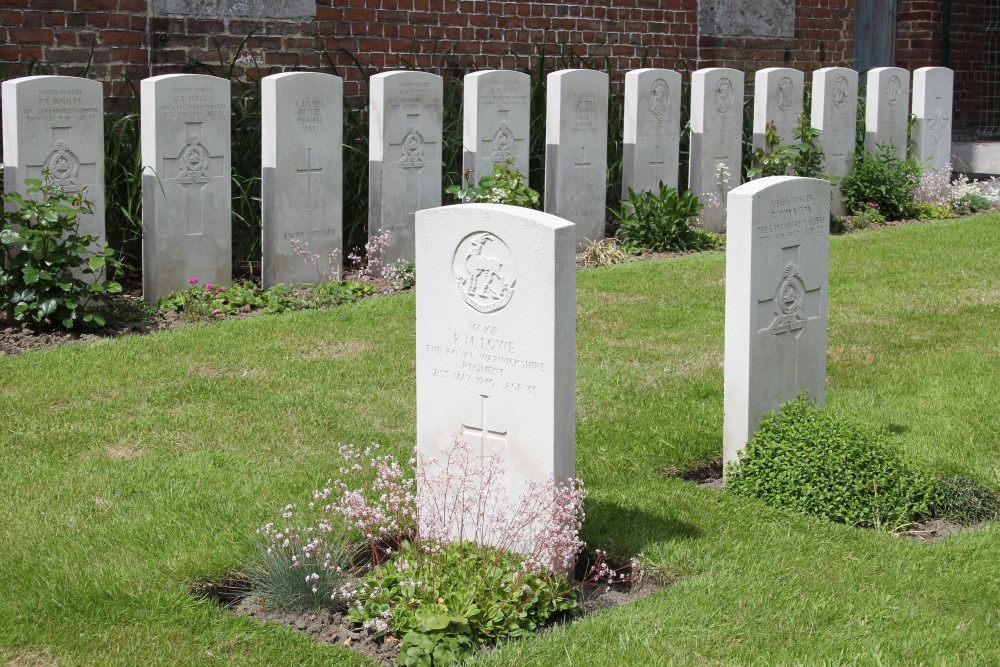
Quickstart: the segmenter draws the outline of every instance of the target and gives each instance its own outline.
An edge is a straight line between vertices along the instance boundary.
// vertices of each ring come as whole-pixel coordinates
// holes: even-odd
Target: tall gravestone
[[[905,69],[893,67],[882,67],[869,70],[866,76],[866,125],[865,148],[870,153],[875,153],[880,145],[893,145],[897,157],[902,159],[906,157],[909,114],[909,72]]]
[[[513,161],[513,167],[527,179],[530,138],[530,77],[527,73],[505,70],[486,70],[466,75],[464,79],[463,134],[464,155],[463,170],[469,173],[470,182],[477,184],[482,177],[493,175],[495,164],[502,164],[509,159]]]
[[[636,192],[658,192],[660,182],[676,189],[678,185],[681,75],[673,70],[646,68],[627,72],[625,77],[623,171],[622,197],[627,197],[630,188]]]
[[[692,76],[690,157],[689,166],[689,189],[705,201],[706,197],[715,198],[717,205],[707,207],[702,216],[707,228],[714,231],[723,231],[726,222],[725,207],[729,188],[739,184],[741,176],[743,119],[744,77],[742,72],[728,68],[706,68],[694,72]]]
[[[332,275],[339,276],[342,262],[342,163],[343,86],[341,77],[316,72],[295,72],[272,75],[262,78],[262,276],[265,289],[278,283],[316,282]],[[320,257],[321,267],[328,275],[322,275],[294,251],[297,243],[304,252]]]
[[[82,191],[86,199],[92,202],[93,214],[81,217],[80,233],[97,237],[96,245],[102,246],[105,238],[105,218],[103,86],[100,82],[70,76],[31,76],[2,82],[2,99],[4,185],[5,191],[26,195],[25,179],[41,179],[43,170],[47,170],[52,183],[61,187],[65,193],[72,196]]]
[[[416,297],[417,451],[422,456],[443,459],[457,436],[470,444],[476,455],[502,456],[508,495],[516,500],[529,481],[543,482],[551,477],[560,482],[575,476],[575,229],[569,221],[541,212],[506,205],[464,204],[417,212],[416,263],[422,267]]]
[[[399,260],[414,261],[414,216],[416,211],[440,206],[442,187],[441,145],[442,141],[443,81],[440,76],[418,71],[394,71],[373,75],[370,80],[369,179],[369,239],[387,231],[390,239],[383,252],[383,259],[387,264]]]
[[[767,124],[774,123],[781,140],[779,146],[796,142],[793,133],[798,124],[798,118],[803,111],[804,73],[792,68],[775,67],[759,70],[755,75],[753,123],[753,149],[767,149],[765,139]]]
[[[570,69],[550,73],[547,78],[545,191],[544,202],[545,211],[575,223],[578,245],[604,238],[607,158],[608,100],[609,77],[606,73],[591,70]]]
[[[146,79],[141,82],[141,125],[143,214],[143,297],[153,304],[174,290],[189,287],[189,278],[196,277],[203,283],[228,284],[232,281],[232,219],[231,188],[230,85],[228,80],[210,76],[189,74],[167,74]]]
[[[916,118],[914,129],[915,157],[929,169],[939,173],[951,162],[951,121],[953,101],[954,75],[953,71],[944,67],[926,67],[915,70],[913,77],[913,95],[912,110]]]
[[[825,402],[829,238],[830,184],[823,180],[785,176],[761,178],[738,187],[729,193],[729,219],[727,235],[724,391],[724,465],[736,460],[764,416],[808,389],[810,399]]]
[[[819,142],[824,154],[823,174],[836,177],[837,181],[832,188],[831,212],[835,215],[844,215],[848,213],[843,203],[839,182],[850,170],[850,160],[856,146],[858,73],[852,69],[839,67],[817,69],[813,74],[811,125],[821,132]]]

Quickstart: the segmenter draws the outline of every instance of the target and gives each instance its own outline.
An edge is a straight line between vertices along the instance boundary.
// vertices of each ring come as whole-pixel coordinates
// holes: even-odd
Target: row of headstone
[[[224,284],[231,279],[229,84],[204,75],[164,75],[142,81],[143,219],[144,294],[154,302],[194,278]],[[342,252],[342,81],[336,76],[313,73],[287,73],[263,79],[263,271],[265,285],[317,278],[295,249],[328,258],[337,273]],[[413,223],[415,211],[439,206],[441,200],[442,78],[417,71],[376,74],[371,81],[369,236],[387,233],[386,261],[415,259]],[[74,77],[40,76],[3,82],[4,158],[7,190],[23,190],[23,181],[47,168],[55,182],[71,192],[84,187],[96,206],[82,229],[103,239],[103,103],[100,83]],[[563,69],[547,78],[545,211],[576,223],[578,245],[604,236],[607,158],[608,78],[603,72]],[[744,75],[735,69],[708,68],[692,74],[689,189],[719,202],[704,215],[709,229],[723,229],[727,190],[738,183],[741,165]],[[681,77],[671,70],[641,69],[626,74],[623,192],[653,190],[661,183],[677,187]],[[464,167],[473,183],[509,158],[525,174],[530,140],[530,77],[514,71],[484,71],[467,76],[464,106]],[[847,68],[824,68],[813,73],[812,125],[820,130],[827,175],[844,177],[855,142],[857,73]],[[914,72],[915,156],[936,170],[949,162],[952,72],[945,68],[923,68]],[[907,138],[909,73],[899,68],[879,68],[868,72],[866,146],[891,145],[903,153]],[[755,74],[753,145],[763,147],[766,124],[773,121],[784,143],[788,143],[803,105],[804,74],[790,68],[768,68]],[[833,188],[833,213],[844,213],[837,188]]]

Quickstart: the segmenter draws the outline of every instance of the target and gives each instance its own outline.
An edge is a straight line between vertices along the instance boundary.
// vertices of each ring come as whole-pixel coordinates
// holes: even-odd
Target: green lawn
[[[414,440],[414,298],[410,293],[325,311],[259,317],[0,358],[0,490],[0,662],[21,665],[373,665],[343,648],[319,645],[283,627],[262,626],[188,595],[190,581],[221,576],[250,557],[252,531],[336,473],[336,443],[377,441],[402,453]],[[634,263],[578,273],[578,471],[590,490],[584,538],[622,556],[642,551],[651,567],[680,575],[679,583],[647,599],[569,624],[538,639],[511,644],[474,660],[474,665],[1000,665],[1000,526],[986,526],[929,545],[790,515],[660,474],[664,467],[711,458],[721,453],[724,253],[714,252],[669,260]],[[875,427],[888,427],[908,456],[940,472],[969,474],[1000,490],[1000,215],[876,230],[832,239],[828,406]]]

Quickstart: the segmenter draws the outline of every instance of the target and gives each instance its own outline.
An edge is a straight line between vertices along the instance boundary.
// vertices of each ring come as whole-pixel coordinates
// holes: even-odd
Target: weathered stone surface
[[[571,223],[546,213],[506,205],[464,204],[417,212],[416,262],[420,270],[416,298],[417,452],[423,456],[442,458],[458,436],[472,445],[476,454],[503,456],[508,496],[518,498],[528,481],[565,480],[575,476],[575,231]]]
[[[443,80],[440,76],[416,71],[396,71],[377,74],[370,79],[369,180],[369,238],[388,232],[390,236],[384,255],[385,263],[414,260],[414,215],[416,211],[440,206],[442,189],[441,176],[442,169],[441,154],[443,98]]]
[[[909,72],[905,69],[893,67],[882,67],[869,70],[866,80],[866,126],[865,147],[868,152],[875,153],[880,145],[893,145],[898,158],[905,158],[907,147],[907,129],[909,118]]]
[[[470,182],[477,183],[481,178],[494,174],[494,164],[501,164],[508,158],[513,160],[514,167],[527,179],[528,175],[528,157],[530,142],[530,77],[527,73],[505,70],[487,70],[466,75],[464,80],[463,134],[464,156],[464,170],[470,173]]]
[[[707,208],[701,215],[707,229],[721,232],[725,226],[726,197],[731,186],[739,184],[741,171],[743,118],[744,76],[742,72],[727,68],[706,68],[694,72],[692,76],[690,157],[689,168],[689,190],[701,197]]]
[[[795,0],[755,0],[751,2],[744,0],[698,0],[698,15],[699,27],[702,34],[716,36],[794,37]]]
[[[229,0],[151,0],[151,12],[157,15],[161,14],[213,18],[311,18],[316,16],[316,0],[240,0],[236,2]]]
[[[103,128],[103,85],[99,82],[76,77],[58,76],[33,76],[9,80],[2,83],[2,97],[4,184],[5,191],[26,194],[25,179],[41,179],[43,169],[48,169],[53,184],[58,185],[68,194],[75,194],[83,190],[85,198],[92,202],[93,214],[84,216],[80,219],[80,233],[98,237],[97,246],[103,246],[105,235],[104,137]]]
[[[942,171],[951,160],[951,143],[954,72],[946,67],[925,67],[917,69],[914,73],[912,110],[916,118],[914,130],[915,157],[928,169],[938,172]]]
[[[262,275],[265,288],[278,283],[317,282],[325,278],[293,250],[293,244],[302,244],[308,253],[319,257],[322,271],[339,276],[342,262],[342,163],[343,87],[341,77],[316,72],[296,72],[272,75],[262,79]]]
[[[624,117],[623,178],[622,196],[627,198],[629,187],[637,192],[645,191],[658,192],[660,182],[677,189],[678,180],[681,84],[681,74],[671,70],[647,68],[627,72],[625,79]]]
[[[798,124],[798,117],[803,111],[804,74],[800,71],[790,68],[773,67],[759,70],[755,75],[753,122],[753,150],[766,148],[765,137],[766,128],[769,123],[774,123],[781,140],[780,145],[796,143],[793,133]]]
[[[141,133],[143,176],[143,297],[153,304],[174,290],[189,287],[188,279],[196,276],[202,283],[229,284],[232,279],[231,144],[230,127],[230,85],[228,80],[205,75],[169,74],[146,79],[141,82]]]
[[[730,191],[727,242],[724,392],[724,464],[735,461],[764,416],[807,390],[810,398],[825,402],[826,369],[830,185],[824,180],[785,176],[760,178]]]
[[[850,170],[850,160],[856,145],[858,73],[850,68],[833,67],[816,70],[813,74],[811,125],[821,131],[819,142],[824,152],[825,160],[822,173],[836,178],[837,182],[832,188],[831,212],[835,215],[844,215],[848,213],[843,203],[839,182]]]
[[[593,70],[574,69],[551,72],[547,78],[545,192],[545,211],[575,223],[578,245],[604,238],[607,158],[608,94],[608,74]]]

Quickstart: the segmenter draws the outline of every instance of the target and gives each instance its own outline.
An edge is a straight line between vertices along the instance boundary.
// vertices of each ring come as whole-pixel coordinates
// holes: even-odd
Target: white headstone
[[[764,416],[807,390],[809,398],[825,402],[827,326],[830,185],[824,180],[786,176],[761,178],[738,187],[729,194],[726,283],[724,394],[724,464],[736,460]]]
[[[841,194],[839,182],[849,171],[851,157],[854,153],[856,142],[858,73],[853,69],[838,67],[817,69],[813,75],[811,125],[821,132],[819,142],[824,152],[823,174],[835,177],[839,180],[832,188],[831,212],[835,215],[843,215],[847,213]]]
[[[741,175],[744,85],[744,74],[738,70],[726,68],[706,68],[694,72],[692,76],[690,157],[689,166],[689,189],[705,202],[708,195],[718,199],[718,207],[702,215],[706,228],[715,231],[723,231],[726,219],[724,207],[729,189],[739,184]]]
[[[477,455],[501,454],[505,464],[507,490],[512,500],[520,496],[527,481],[542,482],[553,477],[558,483],[575,476],[575,226],[560,217],[520,207],[484,204],[464,204],[417,212],[417,266],[422,267],[416,293],[416,345],[417,453],[441,459],[458,436],[470,444]]]
[[[189,287],[189,279],[196,276],[202,283],[229,284],[232,279],[232,253],[230,95],[230,81],[218,77],[188,74],[167,74],[146,79],[141,82],[141,132],[143,179],[143,297],[153,304],[174,290]]]
[[[416,211],[440,206],[442,190],[442,145],[443,79],[437,75],[414,71],[393,71],[375,75],[370,78],[369,179],[369,238],[388,232],[390,236],[383,258],[386,264],[399,260],[414,261],[414,215]]]
[[[678,184],[681,80],[679,72],[663,69],[645,68],[626,72],[625,80],[623,166],[622,198],[627,197],[629,188],[636,192],[658,192],[661,182],[676,189]]]
[[[575,223],[578,245],[604,238],[606,217],[605,207],[607,180],[608,74],[592,70],[573,69],[549,73],[547,78],[545,191],[544,198],[545,211]]]
[[[766,149],[765,136],[766,128],[769,123],[774,123],[781,141],[779,145],[788,145],[796,142],[793,133],[798,125],[798,118],[803,112],[804,73],[793,68],[774,67],[756,71],[755,78],[753,122],[753,149]]]
[[[26,194],[25,179],[41,179],[43,169],[47,169],[52,183],[71,196],[83,190],[85,198],[93,203],[93,214],[81,217],[79,231],[83,234],[97,237],[97,247],[103,246],[105,235],[105,215],[103,87],[100,82],[70,76],[31,76],[2,82],[2,99],[4,182],[5,191]]]
[[[865,148],[870,153],[875,153],[879,145],[894,145],[898,158],[905,158],[907,146],[907,130],[909,118],[909,72],[905,69],[893,67],[882,67],[869,70],[866,76],[866,125]]]
[[[479,180],[494,173],[494,165],[504,163],[508,158],[512,159],[514,168],[527,179],[530,138],[530,76],[526,73],[507,70],[487,70],[465,75],[464,81],[463,134],[464,156],[464,171],[469,172],[470,183],[478,184]]]
[[[914,71],[912,109],[916,118],[914,130],[915,156],[926,168],[937,172],[942,171],[951,160],[951,142],[954,72],[946,67],[924,67]]]
[[[342,260],[342,78],[333,75],[311,72],[295,72],[267,76],[262,79],[262,273],[265,289],[277,283],[318,282],[324,279],[319,270],[339,277]],[[297,242],[305,251],[320,258],[318,269],[310,265],[292,249]]]

